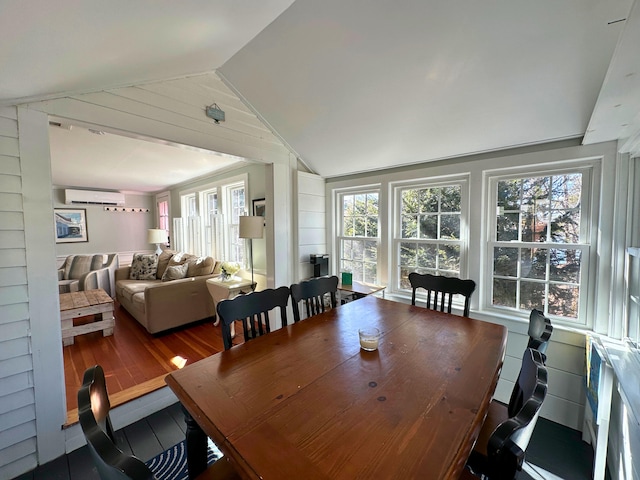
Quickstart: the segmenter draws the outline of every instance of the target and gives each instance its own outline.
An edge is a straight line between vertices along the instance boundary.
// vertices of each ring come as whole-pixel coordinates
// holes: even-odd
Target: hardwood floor
[[[63,347],[66,391],[67,424],[76,423],[78,418],[77,405],[77,392],[82,383],[82,376],[87,368],[99,363],[104,370],[111,403],[113,407],[165,386],[164,376],[184,365],[192,363],[223,350],[223,345],[220,326],[214,327],[210,319],[165,334],[151,335],[123,308],[116,302],[114,308],[115,321],[114,334],[103,338],[101,331],[77,336],[73,345]],[[242,328],[240,327],[233,344],[242,343]]]

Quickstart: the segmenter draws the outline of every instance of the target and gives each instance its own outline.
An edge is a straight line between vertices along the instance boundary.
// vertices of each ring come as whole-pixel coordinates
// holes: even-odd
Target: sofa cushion
[[[156,278],[162,279],[164,273],[171,259],[176,252],[168,249],[162,251],[158,258],[158,263],[157,267]]]
[[[185,278],[187,275],[187,271],[190,264],[186,263],[182,265],[169,265],[165,270],[161,280],[165,282]]]
[[[135,253],[133,257],[130,270],[130,279],[135,280],[147,280],[156,279],[158,257],[154,254],[141,254]]]
[[[130,301],[137,293],[144,294],[145,289],[150,286],[160,283],[162,281],[155,279],[142,281],[136,280],[119,280],[117,284],[117,289],[119,294],[123,297]]]
[[[212,273],[215,265],[215,260],[211,257],[196,257],[190,258],[187,262],[188,266],[187,277],[193,277],[197,276],[208,275]]]

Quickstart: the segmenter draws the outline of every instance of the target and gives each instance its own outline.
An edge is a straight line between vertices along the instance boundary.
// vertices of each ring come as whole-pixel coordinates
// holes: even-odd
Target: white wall
[[[56,254],[58,258],[58,263],[68,255],[73,254],[118,253],[121,258],[121,264],[125,264],[132,257],[133,253],[154,251],[156,247],[147,243],[147,229],[154,228],[157,222],[156,217],[155,199],[154,195],[138,194],[126,194],[124,207],[148,209],[148,212],[123,212],[105,211],[104,206],[98,205],[64,205],[64,188],[53,188],[54,208],[61,208],[84,209],[86,214],[88,235],[88,242],[56,243]]]

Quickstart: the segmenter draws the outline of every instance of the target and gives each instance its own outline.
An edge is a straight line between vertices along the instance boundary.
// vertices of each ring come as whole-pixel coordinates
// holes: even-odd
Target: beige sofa
[[[114,253],[105,255],[101,254],[89,255],[69,255],[58,270],[59,293],[66,293],[101,288],[105,290],[110,297],[115,297],[115,272],[119,265],[118,255]]]
[[[157,266],[152,276],[148,271],[142,275],[144,279],[132,278],[131,269],[136,270],[136,254],[131,266],[116,269],[115,281],[116,299],[149,333],[154,334],[214,316],[213,302],[206,286],[206,280],[220,274],[216,263],[212,257],[199,258],[188,254],[180,254],[166,249],[157,259]],[[186,270],[186,278],[168,279],[168,273],[178,271],[181,267]],[[144,256],[148,262],[153,255]]]

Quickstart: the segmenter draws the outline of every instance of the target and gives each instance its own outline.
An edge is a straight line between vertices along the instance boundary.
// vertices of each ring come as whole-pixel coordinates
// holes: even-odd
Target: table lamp
[[[264,225],[264,217],[260,216],[239,216],[239,238],[249,239],[250,243],[250,260],[252,276],[252,283],[254,283],[254,274],[252,254],[252,239],[257,238],[262,238]]]
[[[148,243],[156,244],[156,252],[155,250],[156,255],[160,255],[162,252],[160,245],[166,243],[168,236],[166,230],[162,229],[148,229],[148,234],[147,239]]]

